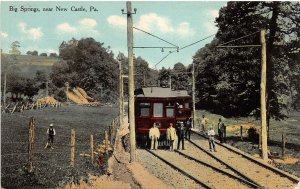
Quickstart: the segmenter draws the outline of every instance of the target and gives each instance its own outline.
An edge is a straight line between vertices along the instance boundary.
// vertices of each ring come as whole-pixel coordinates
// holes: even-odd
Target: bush
[[[259,135],[256,129],[257,128],[252,127],[250,128],[249,128],[247,132],[248,134],[248,139],[253,142],[258,143],[259,141]]]

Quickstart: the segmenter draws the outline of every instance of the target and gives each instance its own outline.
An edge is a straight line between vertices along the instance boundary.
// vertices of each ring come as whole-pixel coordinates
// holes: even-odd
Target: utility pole
[[[193,125],[195,129],[196,127],[196,116],[195,101],[195,68],[194,64],[195,64],[193,61],[192,66],[192,70],[193,68],[192,73],[192,92],[193,108]]]
[[[48,89],[48,85],[49,83],[47,80],[46,83],[46,98],[49,94]]]
[[[123,113],[122,108],[123,110],[123,97],[122,99],[123,95],[123,89],[122,91],[123,87],[122,74],[122,67],[120,59],[119,61],[119,120],[120,126],[123,126],[123,115],[124,117]]]
[[[267,143],[267,130],[266,126],[267,122],[266,115],[266,68],[266,45],[265,34],[265,30],[263,30],[260,32],[261,44],[261,51],[262,55],[261,60],[262,58],[261,67],[261,133],[262,153],[262,159],[266,161],[268,160]]]
[[[129,115],[130,135],[130,162],[134,162],[135,160],[135,150],[136,146],[135,131],[135,127],[134,98],[134,74],[133,55],[133,30],[132,11],[131,2],[127,0],[126,4],[127,8],[127,43],[128,49],[129,69]]]
[[[170,90],[172,90],[172,86],[171,81],[172,83],[171,76],[170,74],[169,78],[169,82]]]
[[[3,94],[3,99],[4,111],[5,113],[6,103],[6,94],[7,80],[7,75],[5,70],[4,75],[4,79]]]
[[[67,103],[69,106],[69,99],[68,95],[69,89],[69,82],[65,82],[66,90]]]

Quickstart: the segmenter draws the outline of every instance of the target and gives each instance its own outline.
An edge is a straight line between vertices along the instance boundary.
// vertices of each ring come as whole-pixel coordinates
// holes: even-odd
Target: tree
[[[20,43],[18,41],[14,41],[11,45],[11,51],[10,49],[9,53],[15,55],[20,55],[21,53],[19,49],[20,47]]]
[[[92,38],[88,38],[82,39],[78,41],[74,38],[67,42],[63,42],[60,46],[60,57],[63,59],[53,66],[53,71],[51,75],[51,78],[54,84],[58,87],[62,87],[65,82],[68,81],[71,87],[76,87],[78,86],[84,89],[96,99],[99,100],[111,100],[116,97],[117,90],[118,74],[118,64],[114,57],[113,53],[107,48],[103,47],[103,43],[97,42]],[[101,88],[103,88],[103,98],[100,96]]]
[[[49,57],[58,57],[57,53],[50,53]]]
[[[36,56],[38,56],[38,51],[34,50],[34,52],[33,50],[31,55]]]
[[[171,73],[172,75],[172,88],[174,88],[176,90],[189,90],[190,87],[189,86],[191,82],[190,75],[191,74],[187,73],[187,69],[186,68],[182,63],[179,62],[175,64]]]
[[[43,56],[47,57],[47,53],[42,53],[38,56]]]

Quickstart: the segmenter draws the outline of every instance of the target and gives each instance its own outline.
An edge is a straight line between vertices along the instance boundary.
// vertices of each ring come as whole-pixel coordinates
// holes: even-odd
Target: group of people
[[[185,122],[179,122],[177,123],[175,129],[173,123],[170,123],[166,133],[166,137],[167,143],[169,147],[169,150],[174,150],[174,142],[177,138],[178,139],[177,146],[177,150],[179,150],[181,143],[181,149],[185,151],[184,144],[184,139],[190,139],[191,134],[191,130],[193,126],[192,118],[188,118]],[[202,132],[203,132],[207,131],[209,147],[210,151],[215,151],[216,153],[215,137],[215,133],[213,125],[209,125],[208,129],[207,127],[208,123],[208,119],[203,114],[201,124],[201,128]],[[150,129],[149,133],[149,137],[151,141],[151,150],[156,150],[158,147],[158,141],[160,137],[160,132],[158,128],[157,127],[157,123],[154,123],[152,128]],[[223,143],[224,141],[225,126],[221,119],[222,118],[219,118],[218,127],[218,134],[220,142]]]
[[[191,132],[192,126],[193,128],[192,120],[193,119],[189,118],[184,122],[178,122],[175,128],[173,124],[174,123],[169,123],[169,126],[166,133],[167,144],[169,145],[169,149],[172,150],[174,150],[174,141],[178,138],[177,149],[179,149],[181,143],[182,149],[182,150],[186,149],[184,147],[184,140],[185,138],[190,139]],[[158,147],[158,141],[160,137],[160,132],[158,128],[157,127],[157,123],[153,123],[153,127],[150,129],[149,133],[149,137],[151,141],[151,150],[156,150]]]

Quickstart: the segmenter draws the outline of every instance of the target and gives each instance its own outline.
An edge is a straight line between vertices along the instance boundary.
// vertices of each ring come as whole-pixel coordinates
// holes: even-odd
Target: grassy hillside
[[[55,64],[58,60],[58,58],[50,57],[39,56],[25,55],[17,55],[16,57],[17,65],[24,77],[34,77],[36,73],[38,70],[41,71],[46,72],[48,75],[51,71],[51,69],[54,63]],[[8,56],[9,57],[13,55],[8,54],[3,54],[4,56]]]

